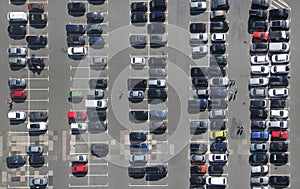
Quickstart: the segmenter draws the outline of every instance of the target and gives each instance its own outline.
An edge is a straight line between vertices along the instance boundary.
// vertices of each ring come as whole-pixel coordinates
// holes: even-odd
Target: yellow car
[[[225,140],[226,138],[227,132],[225,130],[222,130],[218,131],[210,131],[209,136],[210,140],[214,140],[218,139]]]

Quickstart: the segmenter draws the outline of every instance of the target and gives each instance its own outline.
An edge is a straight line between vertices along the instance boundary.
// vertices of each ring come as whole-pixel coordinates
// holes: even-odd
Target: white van
[[[85,100],[85,107],[88,108],[104,109],[108,108],[107,107],[107,103],[106,100]]]
[[[285,42],[280,42],[272,43],[273,42],[269,43],[269,51],[272,52],[289,52],[289,44]]]
[[[27,14],[24,12],[8,12],[7,16],[7,20],[10,22],[27,22]]]
[[[226,186],[227,184],[227,178],[225,177],[214,177],[208,176],[206,179],[206,184],[211,185],[222,186]]]

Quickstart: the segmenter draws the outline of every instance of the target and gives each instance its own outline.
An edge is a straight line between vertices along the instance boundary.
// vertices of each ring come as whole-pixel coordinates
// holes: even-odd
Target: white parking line
[[[36,88],[24,89],[27,91],[49,91],[49,87],[47,88]]]
[[[29,99],[25,101],[32,102],[49,102],[49,98],[45,99]]]
[[[97,177],[95,176],[104,177],[108,177],[108,173],[104,174],[87,174],[84,176],[89,177]],[[76,176],[75,176],[71,173],[69,173],[69,178],[74,177],[76,178]]]
[[[140,185],[136,184],[138,185],[132,184],[129,183],[130,188],[131,186],[134,187],[150,187],[148,186],[155,187],[167,187],[168,185],[169,184],[161,185],[152,185],[148,183],[147,185]]]
[[[108,184],[104,185],[73,185],[69,184],[69,187],[72,188],[82,188],[97,187],[108,187]]]

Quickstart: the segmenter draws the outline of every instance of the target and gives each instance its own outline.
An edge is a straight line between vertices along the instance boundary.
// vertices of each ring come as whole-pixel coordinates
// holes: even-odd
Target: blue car
[[[99,36],[89,36],[89,41],[90,45],[103,46],[104,46],[105,42],[103,38]]]
[[[211,89],[210,96],[212,97],[216,97],[225,98],[227,95],[227,90],[223,88],[219,88],[217,89]]]
[[[146,152],[144,153],[148,152],[148,144],[146,143],[134,143],[130,144],[130,149],[131,153],[136,152]]]
[[[85,29],[83,25],[67,24],[66,26],[66,30],[67,34],[83,34],[85,33]]]
[[[254,140],[268,140],[269,136],[269,135],[268,131],[260,131],[258,132],[252,132],[251,135],[251,139]]]

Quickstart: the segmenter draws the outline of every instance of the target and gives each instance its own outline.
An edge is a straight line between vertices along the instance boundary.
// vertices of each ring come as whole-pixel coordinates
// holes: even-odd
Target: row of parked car
[[[9,23],[8,30],[9,37],[12,39],[24,39],[26,35],[26,40],[30,49],[36,49],[44,47],[47,45],[47,37],[40,35],[27,35],[26,26],[29,19],[29,26],[36,28],[44,28],[47,24],[47,15],[44,11],[44,3],[28,3],[27,7],[28,9],[29,15],[24,12],[8,12],[7,17]],[[7,51],[9,57],[8,60],[11,70],[16,71],[28,65],[29,70],[34,71],[41,71],[45,66],[43,58],[38,58],[33,55],[27,59],[27,47],[10,47]],[[43,166],[45,162],[45,158],[43,154],[44,150],[43,146],[26,146],[25,150],[27,155],[14,155],[6,158],[7,168],[17,168],[26,164],[28,155],[28,159],[29,165],[35,168],[38,168]],[[48,112],[41,112],[33,111],[29,113],[29,121],[26,127],[30,135],[37,135],[45,133],[47,129]],[[26,81],[22,78],[15,79],[9,79],[8,84],[10,91],[10,97],[12,102],[21,103],[25,101],[27,97],[26,86]],[[8,114],[8,118],[11,124],[16,124],[23,123],[27,118],[27,113],[22,111],[11,111],[12,105]],[[29,187],[35,188],[46,187],[48,180],[46,177],[30,177],[28,181]]]
[[[228,159],[227,152],[227,143],[223,140],[226,140],[226,120],[225,122],[227,103],[227,88],[230,82],[226,76],[227,55],[224,55],[226,49],[225,45],[226,39],[226,33],[229,28],[226,18],[226,14],[229,8],[229,1],[225,0],[212,0],[211,5],[210,19],[211,21],[210,39],[212,44],[210,48],[211,54],[209,61],[209,67],[192,67],[190,71],[190,76],[192,80],[193,88],[193,98],[188,101],[188,112],[192,114],[199,113],[208,109],[208,116],[209,120],[194,120],[190,121],[190,133],[193,135],[200,135],[210,130],[209,134],[210,146],[210,154],[208,155],[209,165],[208,170],[206,167],[206,153],[208,149],[207,145],[203,143],[198,143],[192,142],[190,145],[190,188],[204,188],[205,184],[212,187],[225,187],[227,184],[227,178],[223,176],[223,171]],[[190,45],[192,49],[192,58],[197,59],[205,56],[208,52],[208,46],[204,43],[207,43],[209,39],[206,29],[207,24],[196,22],[190,24]],[[192,16],[200,14],[206,11],[207,7],[206,1],[198,0],[192,0],[190,3],[190,13]],[[205,177],[206,172],[209,176]],[[208,84],[211,87],[208,89]]]
[[[263,188],[267,188],[267,185],[277,188],[287,187],[289,184],[289,177],[280,175],[268,177],[269,169],[268,162],[276,166],[285,165],[288,161],[288,147],[288,143],[284,141],[288,138],[288,125],[289,111],[286,107],[286,98],[288,97],[289,73],[289,26],[290,22],[288,19],[289,11],[286,9],[272,9],[268,11],[269,1],[256,0],[252,0],[251,10],[249,12],[250,17],[249,20],[250,25],[249,31],[252,32],[252,44],[250,45],[251,61],[251,77],[249,81],[250,92],[251,132],[251,139],[250,150],[251,154],[249,160],[251,166],[251,185],[253,189]],[[265,87],[269,87],[268,92],[269,99],[263,99],[267,96]],[[271,134],[271,142],[269,146],[265,143],[269,140],[269,134]],[[269,149],[270,155],[266,154]],[[269,13],[269,20],[266,21]],[[267,108],[270,107],[269,114]]]
[[[129,120],[132,122],[146,122],[150,117],[149,128],[149,132],[130,132],[129,136],[130,142],[130,151],[128,173],[129,177],[136,179],[140,179],[146,176],[146,180],[156,180],[166,177],[168,170],[167,165],[162,162],[156,165],[147,166],[149,151],[149,145],[147,142],[147,136],[150,134],[163,134],[167,128],[167,110],[158,110],[143,111],[139,110],[129,112]],[[164,57],[151,57],[147,60],[145,57],[135,56],[130,58],[131,66],[135,69],[139,69],[145,65],[147,61],[150,68],[149,69],[149,74],[150,78],[148,80],[141,78],[129,78],[127,82],[128,92],[128,100],[132,103],[138,103],[144,100],[146,88],[148,91],[147,95],[148,99],[148,103],[154,102],[158,103],[163,102],[167,99],[166,82],[166,66],[167,62]],[[147,25],[147,29],[150,36],[150,47],[159,47],[164,46],[167,42],[167,35],[164,23],[166,20],[166,16],[165,12],[167,8],[167,4],[165,0],[152,0],[149,4],[150,10],[149,19],[151,23]],[[148,7],[148,3],[144,2],[133,2],[131,5],[131,23],[136,26],[145,25],[148,20],[147,15]],[[144,48],[147,43],[147,35],[131,35],[130,40],[131,46],[135,48]]]

